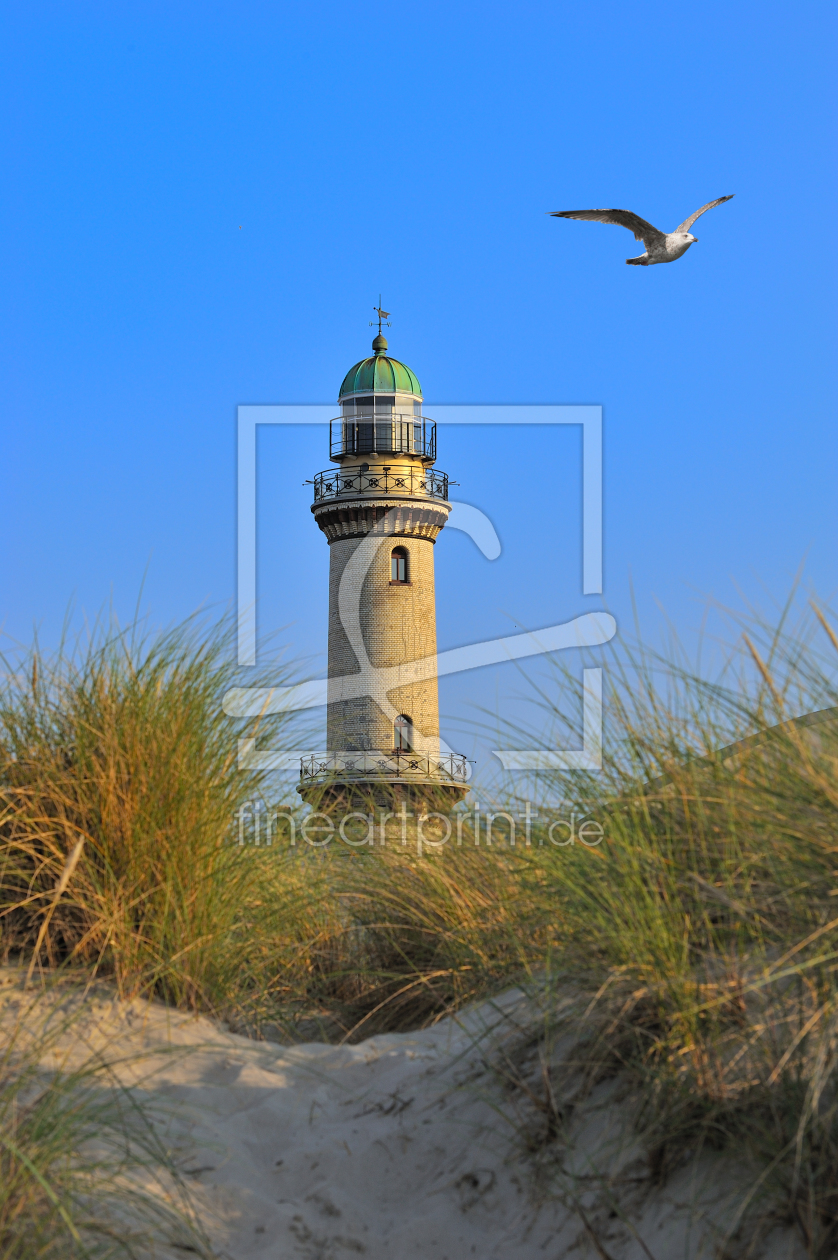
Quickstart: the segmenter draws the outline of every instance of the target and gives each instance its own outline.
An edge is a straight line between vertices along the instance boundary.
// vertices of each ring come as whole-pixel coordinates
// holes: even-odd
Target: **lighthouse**
[[[424,414],[422,390],[413,370],[389,354],[380,307],[372,354],[354,365],[343,378],[338,397],[339,414],[331,421],[329,457],[334,467],[314,475],[312,513],[330,548],[329,587],[327,753],[303,759],[299,791],[305,800],[353,805],[407,801],[439,809],[452,806],[466,794],[467,759],[440,746],[434,563],[434,545],[450,514],[448,475],[436,468],[437,424]]]

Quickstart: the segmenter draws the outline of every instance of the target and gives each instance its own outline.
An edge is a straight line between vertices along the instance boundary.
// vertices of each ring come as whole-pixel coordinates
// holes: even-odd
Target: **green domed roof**
[[[380,333],[373,342],[374,355],[361,361],[352,367],[346,375],[340,389],[339,398],[356,393],[376,392],[391,393],[395,391],[406,392],[421,396],[421,387],[417,378],[410,368],[399,361],[387,356],[387,341]]]

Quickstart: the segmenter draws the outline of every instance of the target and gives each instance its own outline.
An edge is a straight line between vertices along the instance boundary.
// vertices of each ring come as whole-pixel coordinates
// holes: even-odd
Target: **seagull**
[[[670,233],[664,233],[633,212],[621,209],[595,209],[574,211],[550,212],[555,217],[592,221],[626,227],[634,233],[635,240],[643,240],[647,250],[643,255],[626,259],[627,265],[644,266],[671,262],[681,257],[697,239],[688,231],[698,218],[707,211],[731,199],[735,193],[714,200],[704,205]]]

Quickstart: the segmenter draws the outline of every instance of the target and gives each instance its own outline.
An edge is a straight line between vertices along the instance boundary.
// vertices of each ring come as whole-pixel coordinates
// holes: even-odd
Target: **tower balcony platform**
[[[428,463],[436,459],[436,422],[415,412],[398,412],[391,406],[382,406],[376,401],[375,406],[364,407],[358,402],[357,414],[345,414],[330,421],[330,458],[336,462],[353,457],[368,455],[387,455],[402,454],[420,458]]]
[[[445,502],[448,498],[449,479],[446,473],[430,468],[404,462],[354,466],[344,469],[330,469],[316,474],[313,480],[315,506],[332,501],[383,498],[418,498]]]
[[[369,750],[356,752],[346,751],[328,752],[301,759],[300,790],[313,785],[336,783],[407,783],[445,787],[454,786],[464,789],[472,770],[466,757],[458,754],[433,754],[401,751],[387,752]]]

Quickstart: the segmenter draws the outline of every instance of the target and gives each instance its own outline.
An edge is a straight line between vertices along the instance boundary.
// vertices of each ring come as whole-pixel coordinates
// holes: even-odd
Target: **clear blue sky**
[[[120,615],[130,616],[145,571],[144,605],[155,622],[170,623],[203,604],[226,605],[234,592],[234,410],[239,402],[330,402],[346,369],[367,352],[377,294],[394,314],[389,344],[420,376],[431,416],[434,403],[594,402],[606,408],[606,604],[627,623],[631,577],[644,624],[656,630],[661,604],[686,637],[700,621],[702,595],[735,601],[735,584],[782,597],[799,567],[825,597],[835,589],[834,160],[834,7],[825,3],[596,4],[330,3],[123,3],[4,4],[0,79],[3,125],[2,456],[4,499],[0,623],[13,640],[28,640],[34,623],[52,643],[71,600],[79,617],[113,598]],[[463,537],[443,535],[437,550],[440,647],[454,646],[518,624],[544,625],[597,603],[578,594],[578,489],[572,432],[522,451],[507,430],[480,440],[459,430],[441,444],[439,464],[461,483],[460,496],[496,515],[505,553],[493,570]],[[323,665],[327,547],[310,519],[300,481],[329,464],[325,438],[275,430],[261,442],[263,632],[285,624],[289,651]],[[707,199],[737,194],[697,224],[698,245],[673,266],[626,268],[623,259],[642,250],[622,228],[553,220],[544,211],[601,205],[629,207],[668,231]],[[499,670],[447,689],[442,702],[452,721],[512,685]]]

